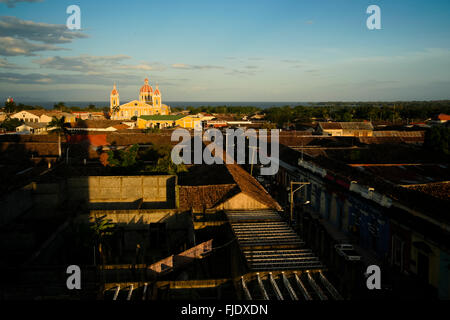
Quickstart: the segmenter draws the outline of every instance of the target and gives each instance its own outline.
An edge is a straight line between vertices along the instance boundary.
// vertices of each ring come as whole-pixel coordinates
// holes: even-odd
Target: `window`
[[[399,266],[401,271],[403,268],[403,261],[404,241],[403,242],[402,239],[397,236],[394,235],[392,238],[392,263],[395,265]]]

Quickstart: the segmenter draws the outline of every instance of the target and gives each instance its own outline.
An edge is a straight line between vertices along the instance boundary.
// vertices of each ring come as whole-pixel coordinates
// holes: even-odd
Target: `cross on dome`
[[[149,82],[148,78],[145,78],[145,84],[141,87],[140,92],[143,93],[148,93],[152,94],[153,92],[153,88],[147,83]]]

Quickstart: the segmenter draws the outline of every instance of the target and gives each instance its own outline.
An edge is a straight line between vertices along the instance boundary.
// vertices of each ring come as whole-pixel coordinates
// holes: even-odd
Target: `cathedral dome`
[[[153,93],[153,89],[148,83],[148,78],[145,79],[145,83],[142,87],[141,86],[140,93],[151,93],[149,94]]]

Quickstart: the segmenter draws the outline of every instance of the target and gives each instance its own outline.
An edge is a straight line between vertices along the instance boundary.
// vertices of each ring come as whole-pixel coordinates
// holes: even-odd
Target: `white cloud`
[[[42,68],[61,70],[70,71],[85,72],[89,72],[93,74],[100,73],[107,71],[109,72],[112,68],[117,67],[121,67],[120,62],[124,60],[131,59],[131,57],[124,55],[103,56],[81,55],[80,56],[66,57],[55,56],[42,59],[33,60],[33,62],[37,64]]]
[[[30,3],[41,2],[44,0],[0,0],[0,3],[4,3],[10,8],[16,7],[15,6],[16,4],[20,2],[26,2]]]
[[[20,55],[29,56],[35,56],[34,52],[41,51],[46,51],[53,50],[51,51],[64,50],[68,50],[63,48],[57,47],[53,45],[47,44],[39,44],[30,42],[23,39],[19,39],[12,37],[4,37],[0,36],[0,55],[5,56],[22,56]]]
[[[177,64],[172,64],[172,68],[178,69],[193,70],[197,70],[216,69],[223,69],[225,68],[221,66],[209,65],[192,65],[181,63],[175,63]]]
[[[87,38],[87,35],[79,32],[68,30],[66,26],[62,24],[55,24],[41,23],[18,19],[20,18],[9,16],[2,16],[0,19],[0,36],[5,36],[31,40],[49,44],[56,44],[69,43],[76,39],[83,38]]]
[[[13,63],[11,63],[4,58],[0,58],[0,68],[5,69],[24,69],[24,67],[18,65]]]

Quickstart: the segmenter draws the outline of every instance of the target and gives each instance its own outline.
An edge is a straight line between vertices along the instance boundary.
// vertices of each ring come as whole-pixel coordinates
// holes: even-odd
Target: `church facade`
[[[140,89],[139,96],[139,100],[134,100],[124,104],[120,105],[119,93],[115,84],[110,95],[110,111],[111,119],[117,120],[130,119],[134,116],[139,117],[143,115],[170,115],[170,107],[166,105],[162,104],[161,93],[157,84],[155,91],[149,83],[149,81],[146,77],[144,85]]]

